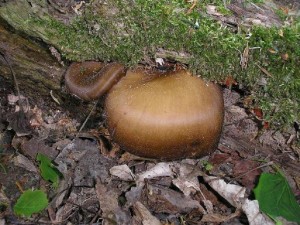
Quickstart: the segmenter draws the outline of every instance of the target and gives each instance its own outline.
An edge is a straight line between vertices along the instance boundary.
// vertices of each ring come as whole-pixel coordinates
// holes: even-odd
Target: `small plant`
[[[211,163],[207,161],[203,161],[202,164],[204,167],[206,171],[211,171],[214,167],[212,163],[211,165]]]
[[[39,166],[42,178],[46,180],[51,182],[53,187],[56,188],[58,187],[59,179],[62,175],[59,171],[52,163],[51,159],[49,159],[46,155],[39,153],[38,152],[37,159],[39,162]]]
[[[255,198],[258,200],[260,209],[278,223],[278,217],[282,217],[289,221],[300,223],[300,207],[296,200],[288,183],[284,176],[279,172],[275,173],[277,174],[263,173],[261,174],[258,185],[254,190]]]
[[[47,196],[43,191],[39,190],[26,190],[19,198],[13,209],[16,215],[29,217],[34,213],[38,213],[44,209],[48,206],[48,201]]]

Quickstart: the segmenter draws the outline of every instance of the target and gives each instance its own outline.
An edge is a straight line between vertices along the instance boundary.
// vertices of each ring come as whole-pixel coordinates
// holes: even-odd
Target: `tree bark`
[[[64,94],[61,91],[61,83],[63,75],[66,69],[66,66],[61,65],[55,57],[51,55],[50,50],[46,48],[44,44],[33,40],[28,37],[24,37],[18,33],[10,31],[12,30],[5,22],[0,20],[0,51],[5,57],[11,65],[16,75],[19,86],[22,94],[28,97],[36,98],[46,98],[50,97],[50,90],[55,95],[60,97]],[[15,85],[14,83],[12,74],[6,61],[0,56],[0,75],[11,83]]]

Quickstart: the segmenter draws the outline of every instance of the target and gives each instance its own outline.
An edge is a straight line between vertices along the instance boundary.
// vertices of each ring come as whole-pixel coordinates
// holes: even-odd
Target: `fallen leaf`
[[[31,110],[31,113],[30,120],[30,124],[33,128],[40,127],[44,122],[44,121],[42,117],[42,110],[36,106]]]
[[[203,215],[202,220],[201,218],[201,222],[206,223],[216,223],[218,224],[223,223],[227,221],[240,215],[240,212],[238,211],[235,212],[227,216],[226,215],[222,215],[217,213],[210,213]]]
[[[278,52],[276,50],[271,48],[272,49],[268,49],[269,52],[273,54],[276,54]]]
[[[262,109],[255,107],[256,108],[252,108],[254,109],[252,110],[254,114],[258,119],[262,120],[263,118],[263,113]]]
[[[151,210],[157,213],[167,213],[171,214],[182,213],[188,213],[192,211],[193,210],[198,210],[202,215],[205,211],[198,201],[197,200],[193,200],[192,198],[188,196],[184,196],[183,194],[168,188],[162,187],[161,186],[147,185],[147,189],[144,190],[145,194],[143,197],[144,198],[143,203],[147,205]]]
[[[157,218],[153,216],[149,210],[140,202],[136,202],[133,206],[133,210],[135,214],[134,219],[137,222],[134,224],[152,225],[161,225],[161,223]]]
[[[49,158],[53,159],[58,153],[58,151],[54,148],[47,145],[46,145],[44,140],[39,140],[38,138],[34,138],[34,137],[29,140],[24,140],[21,144],[21,149],[24,154],[31,157],[31,159],[33,159],[35,160],[37,154],[40,153],[41,153],[48,156]]]
[[[17,156],[13,158],[14,165],[25,169],[31,172],[38,173],[38,171],[36,167],[35,166],[32,161],[31,161],[27,158],[24,156],[20,154],[18,155]]]
[[[110,171],[110,174],[119,178],[124,181],[133,181],[135,178],[135,176],[130,169],[125,163],[124,165],[120,165],[112,167],[109,171]]]
[[[261,210],[270,216],[275,220],[277,217],[281,216],[290,221],[300,223],[300,207],[296,200],[296,199],[285,177],[281,173],[277,172],[276,174],[272,174],[266,173],[261,174],[258,185],[254,190],[255,198],[258,200]]]
[[[240,206],[242,202],[245,197],[245,188],[237,185],[224,183],[226,182],[225,181],[217,177],[211,176],[205,176],[204,179],[207,183],[225,199],[233,206],[238,207]]]
[[[179,176],[171,182],[178,188],[185,194],[183,195],[188,196],[192,193],[195,193],[196,191],[200,191],[198,177],[204,173],[199,169],[201,168],[196,166],[196,165],[185,163],[181,163],[180,165],[179,172]]]
[[[244,213],[246,214],[249,224],[250,225],[275,225],[275,223],[269,219],[266,215],[262,214],[259,210],[258,202],[256,200],[252,201],[251,201],[245,197],[245,188],[238,185],[230,184],[225,183],[225,181],[217,177],[211,176],[207,176],[203,178],[211,187],[225,199],[233,206],[237,208],[242,208]]]
[[[236,181],[237,180],[244,186],[248,188],[250,191],[255,185],[255,183],[257,178],[261,173],[261,169],[256,169],[259,165],[257,162],[249,160],[238,160],[233,162],[234,164],[233,171],[232,169],[233,175]]]
[[[84,217],[92,218],[99,213],[99,203],[95,189],[96,188],[82,187],[76,187],[74,186],[68,190],[70,193],[69,192],[64,200],[63,205],[63,206],[58,209],[56,213],[56,216],[55,221],[58,221],[58,224],[63,224],[62,220],[63,221],[69,220],[70,216],[71,216],[75,214],[79,216],[83,215],[81,210],[79,209],[84,209]],[[83,224],[87,224],[89,223],[85,223]]]
[[[14,212],[18,215],[23,215],[29,217],[34,213],[37,213],[41,211],[47,207],[48,203],[47,195],[42,191],[40,190],[26,190],[19,198],[14,206]]]
[[[265,215],[260,212],[259,207],[257,200],[251,201],[247,199],[246,198],[244,205],[243,203],[242,208],[248,219],[250,225],[274,225],[276,224]]]
[[[231,156],[229,154],[225,153],[217,153],[213,154],[210,158],[210,160],[208,161],[214,165],[218,165],[223,163],[229,160],[230,160]]]
[[[37,156],[37,161],[39,161],[39,168],[42,176],[44,180],[49,181],[51,182],[54,188],[57,188],[58,186],[59,179],[62,175],[56,167],[52,164],[52,160],[45,155],[40,153],[38,153]]]
[[[100,205],[102,211],[105,217],[106,215],[115,211],[119,208],[118,201],[118,193],[113,190],[108,190],[106,186],[99,180],[97,180],[96,187],[96,191],[97,195]]]
[[[137,176],[136,181],[139,183],[144,183],[144,180],[147,179],[151,179],[156,177],[169,176],[173,176],[174,174],[171,168],[174,164],[172,163],[168,163],[163,162],[156,164],[156,165],[148,170]]]
[[[155,58],[155,62],[161,66],[163,66],[164,62],[164,59],[162,58],[157,57],[159,58]]]
[[[282,6],[281,5],[280,9],[284,14],[288,15],[289,12],[289,8]]]
[[[268,121],[264,121],[263,126],[264,129],[269,129],[270,125]]]
[[[284,35],[282,28],[281,30],[280,28],[278,32],[279,36],[283,37]]]
[[[17,136],[22,137],[20,136],[25,136],[31,134],[32,130],[32,128],[29,121],[29,116],[22,110],[20,110],[16,112],[7,116],[7,120],[9,123],[9,124],[8,128],[13,129],[16,133]]]
[[[131,187],[130,191],[126,192],[125,195],[127,201],[126,205],[130,206],[134,204],[135,202],[140,200],[141,198],[142,193],[144,186],[139,186],[135,187]]]
[[[224,82],[227,88],[231,89],[232,85],[237,85],[238,84],[235,80],[231,75],[230,75],[226,77],[225,82]]]

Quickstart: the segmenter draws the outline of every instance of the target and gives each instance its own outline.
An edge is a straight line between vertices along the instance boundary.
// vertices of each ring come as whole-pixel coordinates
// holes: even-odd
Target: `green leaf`
[[[14,207],[14,210],[15,214],[19,215],[23,215],[29,217],[34,213],[38,213],[44,209],[48,206],[48,201],[47,196],[43,191],[39,190],[26,190],[19,198],[16,203]]]
[[[57,188],[58,186],[59,178],[61,175],[61,174],[58,170],[52,163],[51,159],[49,159],[46,155],[39,153],[37,155],[37,159],[39,162],[39,168],[41,172],[41,176],[46,180],[52,182],[53,187]]]
[[[263,212],[267,214],[276,221],[276,218],[281,216],[282,217],[289,221],[292,221],[300,223],[300,207],[296,200],[288,183],[284,176],[278,172],[276,174],[262,173],[260,177],[259,182],[257,186],[254,190],[255,198],[258,200],[260,208]]]

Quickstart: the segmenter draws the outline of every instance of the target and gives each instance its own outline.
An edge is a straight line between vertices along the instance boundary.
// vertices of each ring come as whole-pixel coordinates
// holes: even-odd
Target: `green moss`
[[[295,121],[299,121],[300,117],[299,105],[300,101],[300,71],[299,67],[300,59],[300,46],[296,43],[300,43],[300,35],[299,24],[295,24],[294,26],[282,28],[281,33],[277,28],[266,29],[259,27],[253,28],[253,35],[251,38],[250,42],[252,46],[260,46],[262,50],[256,51],[253,55],[254,62],[265,68],[272,76],[270,78],[258,70],[256,74],[249,70],[248,78],[244,82],[248,84],[254,95],[258,105],[264,110],[266,119],[278,125],[283,125]],[[268,81],[266,85],[258,85],[258,82],[251,83],[260,78],[264,78]],[[284,60],[284,56],[289,57]]]
[[[223,12],[224,5],[222,1],[201,1],[190,14],[186,13],[192,5],[183,0],[136,0],[135,2],[118,0],[120,1],[107,1],[110,3],[95,13],[95,9],[92,4],[86,8],[83,14],[74,18],[68,26],[45,15],[37,15],[33,13],[25,22],[39,31],[34,33],[48,43],[57,47],[66,59],[78,61],[97,59],[107,61],[120,61],[131,67],[148,57],[154,59],[158,48],[186,53],[185,62],[193,72],[198,74],[205,78],[222,82],[226,77],[231,76],[250,91],[251,95],[255,98],[255,104],[263,109],[266,119],[275,125],[287,125],[300,120],[299,110],[300,96],[300,73],[299,69],[300,57],[300,23],[298,18],[291,26],[280,28],[274,28],[254,27],[249,30],[236,33],[204,15],[202,12],[207,4],[213,4],[217,6],[219,11]],[[248,42],[249,50],[248,68],[242,70],[240,63],[240,57]],[[270,77],[263,73],[259,67],[265,68],[272,76]],[[288,55],[287,61],[282,58],[283,53]],[[26,26],[26,32],[30,33],[30,26]],[[261,3],[261,1],[251,1],[255,3]],[[267,83],[262,85],[262,79]],[[117,13],[106,13],[113,11]]]

